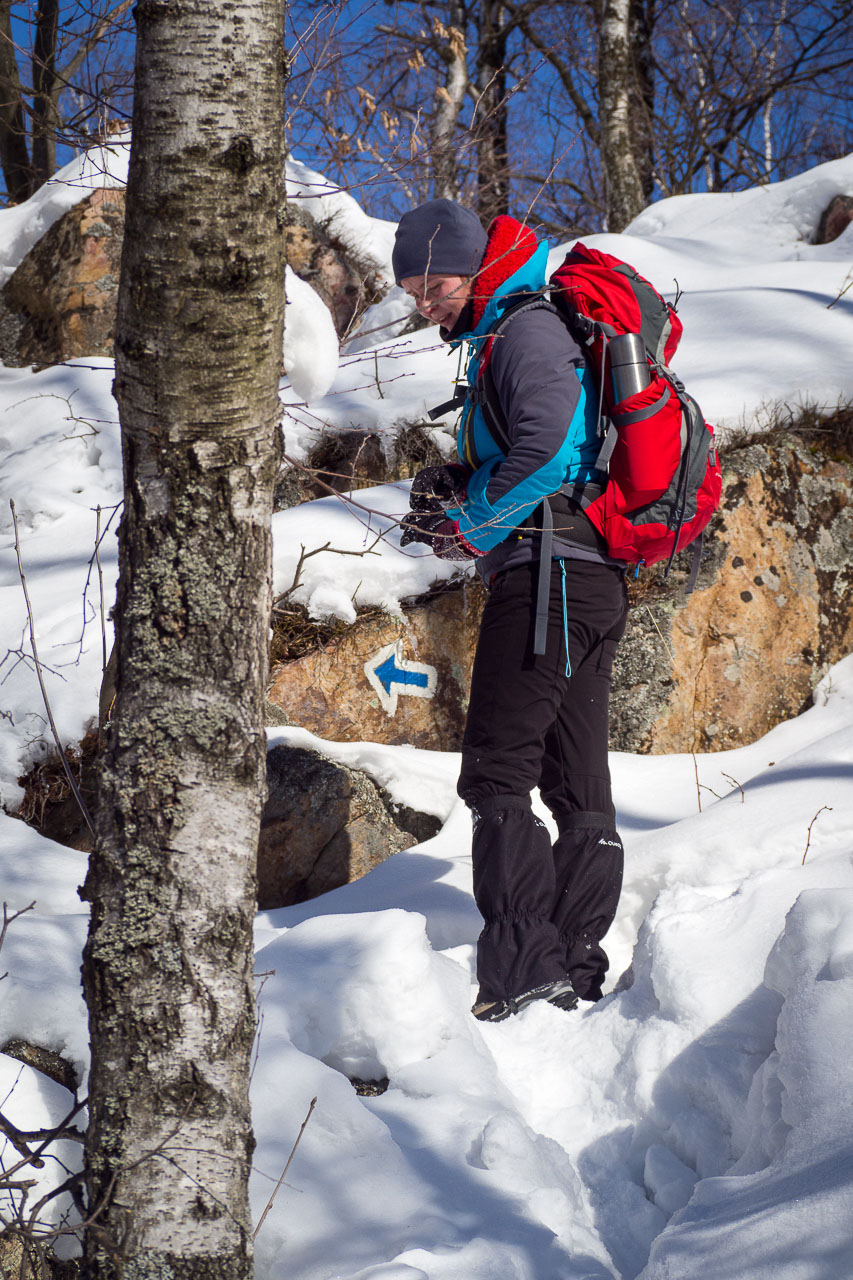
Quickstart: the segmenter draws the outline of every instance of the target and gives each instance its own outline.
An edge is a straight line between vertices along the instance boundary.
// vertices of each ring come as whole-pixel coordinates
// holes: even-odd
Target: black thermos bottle
[[[643,341],[639,334],[629,333],[611,339],[606,350],[610,361],[614,405],[649,386],[650,372]]]

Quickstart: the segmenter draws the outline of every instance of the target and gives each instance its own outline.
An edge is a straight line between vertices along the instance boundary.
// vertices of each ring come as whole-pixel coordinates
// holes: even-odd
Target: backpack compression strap
[[[543,655],[546,650],[553,544],[553,516],[547,495],[542,501],[542,525],[540,542],[533,652],[535,656]],[[512,445],[505,427],[503,411],[497,400],[489,367],[486,366],[474,390],[475,402],[480,404],[487,428],[503,452],[507,455]],[[559,313],[557,308],[546,299],[538,296],[532,299],[527,298],[505,312],[492,334],[492,338],[498,337],[511,321],[524,310],[543,308]]]
[[[490,372],[487,365],[476,385],[467,389],[467,393],[459,387],[451,399],[428,411],[428,416],[433,420],[464,405],[469,397],[481,407],[486,427],[503,453],[507,455],[512,445],[503,422],[505,417],[496,397]],[[553,516],[547,496],[542,499],[542,522],[533,650],[534,655],[543,655],[546,649],[553,545]],[[490,335],[492,340],[500,336],[512,319],[525,310],[543,308],[562,314],[551,302],[538,294],[524,298],[506,311]],[[611,444],[605,440],[602,445],[602,455],[607,448],[607,459],[615,444],[615,434]],[[569,486],[559,490],[570,494]]]

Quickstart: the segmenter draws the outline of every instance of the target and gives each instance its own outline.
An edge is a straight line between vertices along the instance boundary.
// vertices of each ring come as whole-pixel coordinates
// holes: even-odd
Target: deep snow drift
[[[612,982],[604,1002],[569,1013],[536,1005],[505,1024],[481,1025],[471,1018],[473,948],[480,923],[470,895],[469,822],[455,795],[456,758],[402,747],[317,742],[300,729],[271,731],[271,739],[303,741],[370,772],[399,800],[438,815],[445,824],[435,839],[391,859],[362,881],[304,905],[258,917],[259,1034],[252,1088],[258,1146],[252,1194],[258,1218],[268,1202],[314,1096],[318,1103],[257,1241],[259,1280],[751,1280],[846,1280],[853,1271],[853,1021],[853,664],[851,657],[825,675],[810,710],[750,746],[710,756],[612,757],[615,799],[628,857],[624,901],[609,940]],[[686,335],[675,365],[712,420],[732,425],[778,397],[831,403],[853,391],[853,300],[840,295],[853,262],[853,228],[830,247],[806,243],[828,198],[853,186],[853,156],[782,184],[736,195],[684,197],[652,207],[622,236],[589,239],[631,261],[665,290],[677,278]],[[96,712],[103,655],[96,529],[106,608],[114,593],[116,508],[121,496],[120,449],[109,361],[96,359],[44,371],[0,369],[0,567],[0,788],[8,808],[21,797],[16,778],[43,750],[47,731],[31,658],[8,501],[13,499],[53,710],[65,740],[77,741]],[[37,903],[9,927],[0,962],[0,1043],[19,1036],[60,1050],[85,1073],[88,1047],[78,971],[87,918],[75,891],[84,874],[84,856],[54,844],[0,814],[2,897],[12,911]],[[352,616],[353,600],[389,608],[451,569],[416,548],[398,552],[393,521],[408,507],[403,486],[386,486],[279,514],[275,524],[277,586],[289,585],[301,545],[370,550],[360,558],[323,553],[307,560],[300,596],[316,616]],[[396,423],[445,398],[456,365],[429,330],[371,348],[358,338],[336,368],[328,346],[301,373],[331,393],[298,408],[296,391],[285,384],[287,452],[301,458],[323,424],[397,430]],[[1,1107],[12,1122],[30,1129],[64,1115],[70,1095],[28,1067],[0,1054]],[[36,235],[22,208],[0,214],[0,270],[7,275]],[[330,193],[336,215],[358,235],[363,213]],[[368,323],[395,320],[406,308],[393,292]],[[386,1093],[360,1097],[350,1080],[388,1077]],[[388,227],[370,223],[377,258],[389,251]],[[48,1186],[62,1177],[53,1159],[38,1176]],[[78,1150],[66,1143],[55,1157],[73,1166]],[[448,454],[453,442],[448,422],[435,431]],[[43,228],[45,194],[29,214]],[[302,192],[319,180],[301,168]]]

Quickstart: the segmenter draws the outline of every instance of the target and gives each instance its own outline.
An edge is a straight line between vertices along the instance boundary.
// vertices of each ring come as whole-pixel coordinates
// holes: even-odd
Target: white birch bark
[[[607,231],[620,232],[644,207],[642,182],[631,134],[631,105],[633,82],[630,35],[630,0],[604,0],[599,33],[599,88],[602,166],[604,175],[607,209]]]
[[[226,0],[212,8],[202,0],[138,0],[136,94],[116,344],[116,391],[122,426],[125,482],[116,624],[118,664],[117,695],[102,770],[96,846],[84,891],[93,908],[83,970],[92,1045],[87,1177],[92,1222],[86,1238],[86,1275],[99,1280],[249,1280],[252,1265],[247,1185],[253,1143],[248,1104],[249,1059],[253,1037],[252,924],[255,908],[254,870],[265,775],[263,713],[271,574],[270,512],[277,460],[283,292],[282,6],[275,0]]]
[[[764,149],[764,181],[770,183],[774,160],[772,118],[775,97],[771,95],[764,106],[762,118]],[[773,27],[773,37],[767,60],[766,72],[767,80],[771,82],[776,72],[782,40],[782,28],[787,15],[787,0],[782,0]]]
[[[460,196],[457,173],[456,132],[459,116],[469,85],[464,28],[465,18],[463,5],[453,0],[448,7],[449,26],[445,27],[440,24],[435,33],[439,40],[438,51],[445,65],[445,82],[435,90],[436,104],[431,126],[431,152],[433,175],[433,197],[455,200]]]

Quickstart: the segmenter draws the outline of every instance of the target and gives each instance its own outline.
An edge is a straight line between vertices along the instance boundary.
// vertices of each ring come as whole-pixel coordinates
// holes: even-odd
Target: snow
[[[334,381],[338,363],[338,341],[332,315],[312,286],[298,277],[288,265],[285,274],[286,315],[283,342],[283,364],[293,391],[304,401],[312,401],[326,394]]]
[[[100,627],[101,598],[107,611],[114,600],[117,569],[116,527],[122,480],[117,410],[111,395],[112,362],[95,358],[87,362],[75,361],[37,373],[0,367],[0,483],[0,615],[4,632],[0,644],[0,676],[4,719],[0,736],[0,800],[8,805],[21,795],[15,780],[42,753],[49,733],[30,652],[26,609],[14,546],[15,536],[10,502],[14,502],[21,556],[36,623],[36,639],[55,721],[63,741],[78,742],[96,715],[105,646]],[[101,506],[99,556],[104,582],[103,594],[94,556]],[[111,626],[106,620],[106,649],[112,645]]]
[[[386,282],[392,282],[391,257],[397,223],[369,217],[349,193],[330,183],[328,179],[291,156],[287,161],[286,189],[288,202],[294,204],[344,242],[353,251],[373,262],[378,273]]]
[[[23,258],[53,224],[69,209],[96,189],[126,185],[129,154],[129,137],[118,134],[110,143],[95,147],[75,157],[42,186],[36,194],[23,203],[0,211],[0,246],[0,286],[4,285]]]
[[[400,612],[400,600],[426,592],[431,583],[453,577],[460,567],[452,562],[437,562],[425,544],[414,544],[401,550],[395,532],[397,524],[408,511],[408,482],[360,489],[346,496],[322,498],[310,504],[310,509],[292,508],[273,515],[275,591],[285,592],[294,581],[302,549],[330,548],[319,553],[303,566],[304,585],[292,593],[295,600],[306,605],[311,616],[320,620],[334,615],[352,623],[356,616],[356,605],[377,605],[394,615]],[[340,571],[348,557],[356,567],[354,573]]]
[[[848,1280],[853,1192],[853,655],[820,681],[809,709],[750,745],[714,755],[611,756],[616,809],[627,852],[623,901],[607,943],[612,963],[606,999],[569,1013],[537,1004],[503,1024],[479,1024],[470,1017],[478,917],[471,895],[470,821],[455,792],[458,757],[401,746],[324,742],[301,727],[270,730],[269,741],[308,745],[371,775],[399,802],[435,815],[444,825],[434,838],[390,859],[362,880],[299,906],[259,914],[256,927],[259,1021],[252,1091],[257,1147],[251,1193],[256,1221],[273,1199],[256,1243],[258,1280],[836,1280]],[[100,620],[114,598],[121,455],[109,360],[77,360],[40,373],[0,367],[0,620],[0,791],[9,811],[20,801],[19,776],[45,753],[48,734],[33,665],[9,499],[14,500],[20,548],[51,705],[63,741],[77,742],[94,718],[110,619]],[[850,274],[851,231],[827,247],[808,243],[820,212],[834,193],[853,188],[853,156],[780,184],[730,196],[684,196],[650,208],[621,236],[590,237],[593,244],[625,257],[662,287],[677,279],[686,334],[674,365],[713,420],[733,426],[780,398],[830,404],[853,391],[851,296],[832,304]],[[88,915],[78,893],[86,860],[1,813],[2,896],[12,914],[0,960],[0,1045],[19,1037],[65,1054],[86,1082],[88,1033],[78,974]],[[276,589],[304,602],[313,616],[352,619],[359,605],[377,604],[391,612],[455,566],[439,565],[420,546],[398,551],[395,522],[407,507],[405,485],[384,485],[277,514],[274,523]],[[392,448],[399,426],[446,398],[457,366],[431,329],[366,346],[366,334],[335,359],[308,297],[305,348],[282,386],[287,454],[301,461],[322,431],[372,429]],[[103,161],[68,165],[52,190],[0,215],[0,277],[13,266]],[[69,1109],[70,1095],[38,1072],[0,1053],[2,1112],[24,1129],[57,1122]],[[291,193],[364,243],[388,275],[389,231],[316,175],[294,164]],[[67,1142],[39,1173],[33,1201],[80,1161],[77,1147]],[[360,1097],[350,1079],[387,1079],[386,1092]],[[403,315],[391,293],[370,323]],[[433,439],[450,454],[452,423],[436,424]],[[43,1211],[47,1227],[68,1207],[64,1199]],[[309,1112],[287,1179],[275,1188]]]

